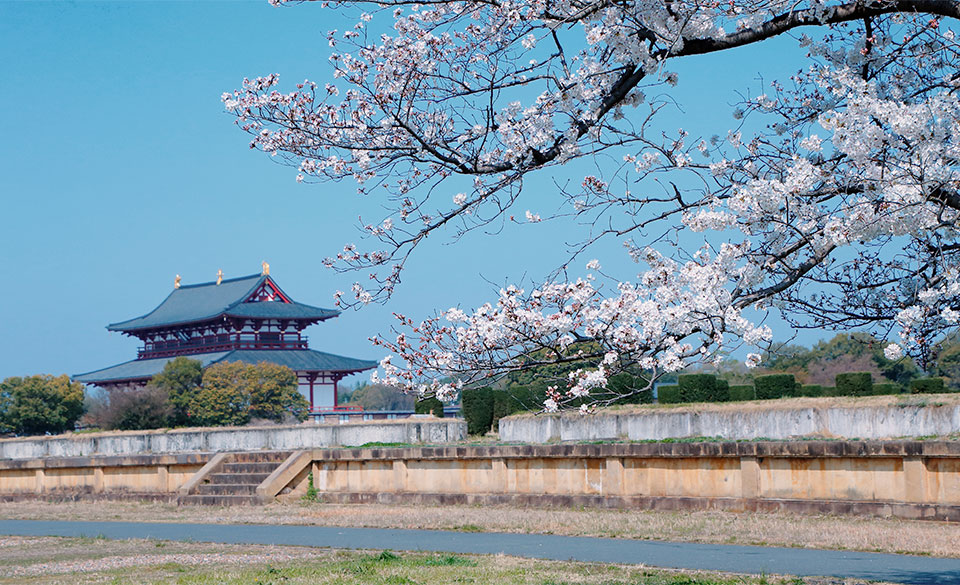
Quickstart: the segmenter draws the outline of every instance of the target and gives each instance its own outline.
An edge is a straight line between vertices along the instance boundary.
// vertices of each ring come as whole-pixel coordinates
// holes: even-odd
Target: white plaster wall
[[[708,405],[697,411],[660,411],[587,415],[572,413],[515,416],[500,419],[500,439],[511,442],[542,443],[557,441],[604,440],[653,440],[690,437],[719,437],[730,440],[767,438],[778,440],[811,436],[870,439],[947,435],[960,432],[960,404],[937,406],[878,406],[817,408],[813,407],[739,411],[728,409],[710,411]]]
[[[92,434],[0,440],[0,459],[30,459],[48,457],[82,457],[96,455],[122,455],[169,453],[271,450],[294,450],[341,446],[357,446],[369,443],[450,443],[466,439],[466,422],[461,419],[405,419],[394,421],[374,421],[326,425],[307,423],[285,426],[193,429],[162,431],[98,433]]]

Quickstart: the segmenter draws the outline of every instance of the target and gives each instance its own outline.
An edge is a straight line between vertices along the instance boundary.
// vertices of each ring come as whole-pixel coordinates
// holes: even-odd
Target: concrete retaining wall
[[[424,448],[313,450],[312,462],[313,481],[323,501],[348,503],[503,504],[546,506],[584,506],[671,509],[783,510],[802,513],[853,513],[960,521],[960,441],[793,441],[789,442],[642,444],[480,446]],[[297,497],[307,489],[306,469],[291,483],[289,497]]]
[[[213,455],[209,453],[192,453],[186,454],[82,457],[62,457],[26,460],[0,460],[0,499],[13,499],[26,496],[77,497],[90,494],[99,497],[172,500],[178,488],[197,472]]]
[[[455,446],[383,448],[310,449],[293,452],[256,491],[264,498],[298,499],[307,489],[311,471],[322,501],[347,503],[488,504],[565,507],[582,506],[677,510],[710,509],[877,515],[960,521],[960,441],[900,441],[824,441],[657,443]],[[149,498],[171,500],[187,482],[196,481],[203,465],[223,455],[194,453],[186,454],[0,460],[0,500],[37,497]]]
[[[960,404],[924,405],[888,403],[896,401],[887,398],[887,404],[859,406],[791,406],[758,408],[751,405],[737,409],[727,405],[722,406],[700,405],[694,407],[586,415],[575,413],[512,416],[501,420],[499,430],[501,440],[509,442],[538,443],[602,440],[657,440],[688,437],[719,437],[729,440],[749,440],[762,438],[780,440],[801,437],[818,437],[874,439],[927,436],[945,436],[960,432]]]
[[[427,418],[334,425],[303,424],[290,426],[222,428],[75,434],[48,437],[0,440],[0,460],[35,459],[51,457],[125,456],[141,454],[201,453],[233,451],[280,450],[284,451],[374,443],[418,443],[439,444],[459,441],[466,437],[466,423],[461,419],[446,419]]]

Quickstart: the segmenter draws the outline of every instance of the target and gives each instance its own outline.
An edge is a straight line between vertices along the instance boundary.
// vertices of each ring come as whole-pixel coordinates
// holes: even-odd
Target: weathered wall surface
[[[128,496],[138,498],[149,497],[171,499],[178,488],[203,467],[213,454],[207,453],[186,454],[76,457],[56,457],[27,460],[0,460],[0,498],[29,495],[60,496],[67,497],[90,494],[117,497]]]
[[[586,416],[575,413],[513,416],[499,420],[500,439],[509,442],[536,443],[601,440],[657,440],[688,437],[720,437],[727,440],[749,440],[761,438],[783,440],[798,437],[818,437],[874,439],[927,436],[944,436],[960,432],[960,404],[927,405],[895,404],[881,404],[864,406],[800,407],[768,408],[751,410],[705,405],[692,408],[605,413]]]
[[[0,461],[7,459],[17,460],[54,457],[61,458],[100,456],[124,456],[144,454],[206,453],[223,451],[296,450],[373,443],[418,443],[439,444],[459,441],[466,437],[466,423],[461,419],[405,419],[396,421],[360,422],[351,424],[327,425],[304,424],[287,426],[220,428],[78,434],[44,437],[0,440]]]
[[[960,441],[793,441],[789,442],[647,444],[547,445],[331,450],[313,450],[312,467],[315,485],[325,502],[508,503],[524,505],[626,507],[672,509],[788,510],[796,512],[857,513],[960,521]],[[306,490],[305,477],[291,481],[291,498]]]
[[[960,441],[898,441],[828,441],[653,443],[463,446],[315,449],[295,451],[256,490],[263,500],[297,497],[306,491],[310,471],[323,501],[352,503],[493,504],[643,508],[676,510],[703,509],[786,511],[801,513],[867,514],[960,521]],[[147,497],[171,500],[217,454],[194,453],[169,455],[106,456],[0,461],[0,499],[27,497]]]

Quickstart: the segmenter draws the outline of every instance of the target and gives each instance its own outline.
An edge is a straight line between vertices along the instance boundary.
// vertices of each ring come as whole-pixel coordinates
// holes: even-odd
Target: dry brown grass
[[[78,573],[90,573],[135,568],[149,568],[167,565],[217,565],[224,564],[245,565],[329,556],[329,551],[296,547],[231,545],[227,544],[171,542],[140,539],[120,540],[109,540],[102,538],[42,538],[2,537],[0,549],[0,575],[19,580],[31,577]]]
[[[902,407],[919,406],[939,406],[960,404],[960,393],[948,393],[944,394],[911,394],[856,397],[847,396],[837,397],[807,397],[785,398],[773,400],[757,400],[741,402],[675,404],[653,404],[612,406],[599,411],[599,414],[611,413],[618,414],[638,413],[667,410],[679,412],[704,412],[747,411],[752,412],[797,409],[802,408],[838,408],[898,406]],[[559,416],[582,416],[576,412],[565,412]],[[512,416],[524,417],[544,415],[529,413]]]
[[[883,518],[846,517],[735,513],[715,511],[679,512],[579,509],[522,509],[510,507],[341,505],[317,503],[272,504],[264,507],[237,507],[225,508],[187,507],[150,503],[111,503],[106,511],[102,504],[83,502],[55,503],[33,502],[0,503],[0,518],[17,519],[222,523],[289,524],[552,534],[731,544],[744,544],[904,553],[960,558],[960,524]]]
[[[457,555],[409,552],[393,554],[376,551],[336,551],[287,546],[223,545],[137,540],[116,541],[84,538],[10,538],[0,538],[0,585],[74,585],[78,584],[153,585],[176,583],[184,585],[249,585],[258,584],[311,585],[446,585],[452,583],[493,583],[509,585],[543,585],[561,583],[569,585],[676,585],[680,583],[706,585],[865,585],[860,579],[796,578],[785,576],[756,576],[695,571],[652,569],[643,566],[534,560],[500,555]]]

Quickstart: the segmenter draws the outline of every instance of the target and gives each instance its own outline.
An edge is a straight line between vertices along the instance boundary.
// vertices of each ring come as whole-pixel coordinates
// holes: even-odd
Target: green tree
[[[190,397],[187,407],[187,416],[192,424],[203,426],[236,426],[248,423],[251,417],[251,402],[250,379],[248,372],[249,365],[239,362],[224,362],[210,365],[203,373],[201,385]]]
[[[3,382],[0,382],[0,433],[12,433],[13,431],[8,420],[8,413],[13,400],[12,396],[7,390],[6,384],[13,378],[9,378]]]
[[[524,410],[536,410],[542,408],[548,386],[557,386],[562,395],[570,382],[570,373],[579,369],[594,370],[594,365],[589,359],[580,359],[580,356],[602,355],[606,352],[597,343],[576,343],[567,348],[566,355],[571,360],[560,363],[548,363],[553,357],[545,350],[528,355],[524,369],[510,373],[505,378],[505,391],[513,394]],[[610,378],[606,387],[592,390],[589,397],[564,400],[564,408],[575,408],[587,403],[607,404],[652,403],[652,389],[648,388],[648,378],[639,367],[633,366]],[[676,380],[676,373],[660,377],[661,382]],[[536,397],[534,401],[529,400],[531,396]]]
[[[569,373],[581,368],[594,369],[594,365],[589,359],[579,359],[580,354],[590,356],[604,354],[599,345],[594,343],[580,343],[569,346],[564,356],[565,361],[558,363],[549,363],[558,357],[546,350],[534,352],[524,359],[521,368],[508,374],[505,379],[507,389],[516,386],[521,387],[558,385],[562,390],[569,380]]]
[[[416,401],[415,397],[404,393],[396,387],[379,384],[363,384],[351,393],[348,404],[360,406],[365,410],[413,410]]]
[[[954,391],[960,390],[960,337],[956,334],[952,334],[945,339],[941,344],[937,353],[935,363],[931,369],[931,374],[945,378],[945,382],[948,387]]]
[[[170,427],[174,410],[166,391],[154,385],[148,385],[141,388],[119,388],[110,390],[104,400],[97,401],[89,411],[85,420],[98,427],[109,430],[140,430]]]
[[[815,358],[814,352],[810,349],[798,344],[787,344],[775,348],[771,351],[765,352],[761,363],[765,368],[782,371],[790,370],[794,368],[805,369]]]
[[[172,424],[176,426],[190,425],[194,422],[188,415],[191,405],[200,389],[203,377],[201,362],[184,357],[178,357],[166,363],[162,371],[152,378],[151,384],[161,389],[167,393],[168,399],[173,408]]]
[[[495,398],[493,389],[488,387],[480,388],[464,388],[461,392],[461,408],[468,425],[468,435],[482,435],[490,431],[493,419]]]
[[[305,420],[309,410],[309,403],[298,390],[297,376],[293,370],[286,366],[265,362],[247,367],[248,388],[250,392],[251,416],[281,422],[291,416],[299,421]]]
[[[199,390],[193,394],[188,407],[189,418],[195,424],[208,426],[241,425],[248,423],[254,417],[282,422],[289,417],[304,421],[308,413],[308,401],[298,392],[296,374],[288,367],[265,362],[254,365],[240,362],[221,362],[209,366],[204,372]]]
[[[829,340],[818,342],[809,350],[797,345],[785,345],[765,355],[762,364],[768,372],[785,372],[792,373],[803,382],[831,384],[835,374],[851,371],[871,371],[876,375],[904,385],[919,374],[919,370],[911,359],[907,358],[896,360],[887,359],[883,352],[887,343],[867,333],[855,332],[838,334]]]
[[[415,402],[415,414],[432,414],[437,417],[442,418],[444,417],[443,402],[436,398],[437,397],[432,395],[430,396],[426,396]]]
[[[0,382],[0,427],[7,431],[25,435],[48,433],[59,433],[73,428],[84,412],[84,389],[83,384],[72,382],[68,376],[37,375],[23,378],[12,377]]]

